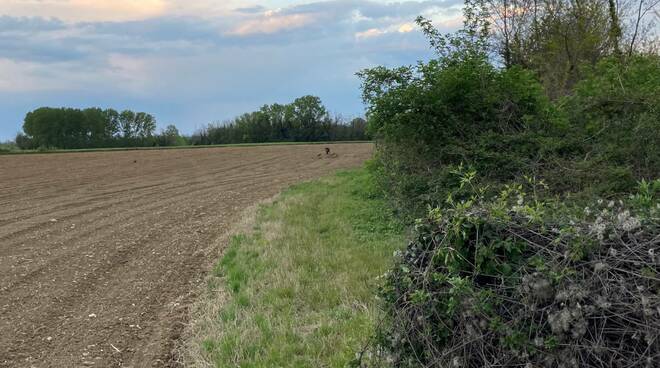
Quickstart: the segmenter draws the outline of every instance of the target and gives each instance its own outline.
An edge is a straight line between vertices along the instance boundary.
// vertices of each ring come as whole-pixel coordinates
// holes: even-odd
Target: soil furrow
[[[228,227],[246,207],[274,195],[291,184],[330,173],[335,170],[359,165],[372,154],[371,144],[341,144],[331,146],[337,157],[326,157],[319,145],[216,148],[186,150],[100,152],[0,157],[0,277],[0,367],[126,367],[173,366],[172,349],[186,315],[186,309],[220,250],[218,246]]]

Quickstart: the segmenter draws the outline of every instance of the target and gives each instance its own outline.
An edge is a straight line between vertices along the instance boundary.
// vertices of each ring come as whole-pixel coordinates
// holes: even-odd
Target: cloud
[[[164,123],[174,123],[187,134],[204,123],[228,118],[266,103],[285,102],[303,94],[318,94],[332,111],[360,115],[359,81],[354,72],[375,65],[394,66],[411,63],[433,56],[426,41],[413,22],[420,13],[434,20],[445,30],[460,18],[459,0],[442,1],[404,1],[396,2],[356,0],[307,1],[274,0],[270,1],[148,0],[141,5],[137,1],[47,0],[0,0],[4,3],[0,11],[0,140],[16,132],[26,112],[42,105],[129,108],[152,112]],[[43,17],[24,17],[32,10]],[[81,13],[63,15],[66,9]],[[100,10],[104,16],[89,13]]]
[[[242,22],[227,34],[242,36],[257,34],[271,34],[279,32],[292,30],[303,27],[314,22],[317,17],[313,14],[277,14],[280,12],[274,11],[268,11],[256,19],[252,19]]]
[[[65,27],[64,23],[60,20],[53,18],[48,19],[39,17],[14,17],[6,15],[0,15],[0,33],[6,33],[18,30],[25,32],[28,31],[49,31],[61,29]]]
[[[407,33],[412,32],[415,28],[415,26],[411,23],[404,23],[398,27],[398,32],[401,33]]]
[[[119,21],[144,19],[165,14],[168,9],[168,3],[164,0],[3,0],[2,12],[7,15],[23,16],[28,15],[39,15],[56,18],[71,22],[80,21]]]
[[[234,9],[235,13],[253,14],[264,13],[268,10],[264,6],[259,5]]]
[[[416,30],[416,25],[413,23],[408,22],[408,23],[390,25],[389,27],[381,29],[377,28],[371,28],[367,30],[355,33],[356,39],[361,40],[378,37],[393,33],[399,33],[403,34],[412,32]]]
[[[357,39],[364,39],[376,37],[383,35],[387,32],[386,31],[378,29],[379,28],[372,28],[364,31],[358,32],[355,35]]]

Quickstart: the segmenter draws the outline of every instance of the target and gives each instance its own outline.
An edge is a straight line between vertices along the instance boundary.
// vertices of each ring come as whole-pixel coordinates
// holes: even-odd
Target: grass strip
[[[196,344],[199,350],[197,366],[238,367],[344,367],[367,340],[373,331],[378,312],[377,303],[374,293],[376,278],[388,268],[394,251],[403,244],[403,227],[394,220],[366,170],[360,169],[340,173],[324,179],[295,186],[284,193],[271,204],[263,206],[258,210],[253,229],[247,233],[233,236],[209,283],[210,295],[221,308],[208,310],[215,315],[192,322],[206,324],[197,328]]]

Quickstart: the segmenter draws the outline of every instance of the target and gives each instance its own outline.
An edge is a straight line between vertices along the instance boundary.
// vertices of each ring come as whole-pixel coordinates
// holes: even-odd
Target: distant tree
[[[88,108],[83,110],[70,108],[56,108],[42,107],[26,114],[23,126],[25,137],[20,139],[38,147],[69,148],[80,148],[128,145],[150,145],[156,126],[156,121],[152,115],[145,113],[137,113],[127,110],[120,114],[112,109]]]
[[[178,130],[175,125],[170,124],[164,129],[163,134],[169,137],[177,137],[180,135]]]
[[[33,139],[22,133],[18,133],[15,138],[15,143],[18,148],[22,150],[28,150],[35,149],[38,147],[35,143],[34,139]]]
[[[154,134],[156,129],[156,119],[151,115],[144,112],[134,112],[129,110],[125,110],[120,113],[118,117],[118,122],[119,130],[126,144],[136,145],[147,145]]]
[[[287,113],[287,105],[274,104],[264,106],[261,111],[265,113],[268,117],[270,125],[270,141],[285,141],[290,139],[290,132],[292,128],[290,118]]]
[[[105,137],[110,139],[114,138],[118,136],[120,132],[120,115],[116,110],[112,109],[108,109],[103,112],[104,124],[105,129],[104,134]]]
[[[315,96],[305,96],[296,99],[289,107],[291,116],[292,124],[296,132],[295,140],[302,141],[308,141],[319,140],[323,135],[323,127],[329,118],[328,112],[322,103],[320,98]]]
[[[178,129],[174,125],[170,124],[162,131],[158,137],[158,144],[161,146],[171,146],[184,145],[186,142],[180,134]]]
[[[81,141],[76,145],[87,147],[96,147],[104,145],[111,137],[107,136],[107,128],[106,111],[99,108],[89,108],[82,111],[84,120],[81,124],[82,126],[81,132],[82,134]]]
[[[23,129],[26,134],[34,139],[34,143],[38,146],[49,147],[62,147],[66,146],[65,137],[66,131],[70,129],[70,125],[65,116],[64,109],[56,109],[43,107],[35,110],[27,114],[24,122]]]
[[[353,119],[350,123],[351,130],[352,134],[349,139],[361,140],[365,140],[367,138],[366,133],[367,125],[367,121],[363,118],[360,117]]]
[[[142,138],[146,138],[151,137],[154,133],[156,129],[156,122],[155,118],[151,115],[143,112],[138,112],[140,113],[135,114],[134,127],[135,125],[135,133],[138,137]]]
[[[135,137],[136,133],[135,120],[136,115],[133,111],[127,110],[123,110],[119,115],[119,126],[121,134],[124,139],[130,139]]]
[[[340,117],[331,118],[326,108],[319,97],[313,96],[304,96],[287,105],[277,104],[265,105],[257,111],[243,114],[233,120],[220,124],[211,124],[197,131],[191,138],[192,144],[200,145],[209,144],[244,143],[299,141],[315,141],[360,140],[366,138],[366,121],[360,118],[348,123]]]

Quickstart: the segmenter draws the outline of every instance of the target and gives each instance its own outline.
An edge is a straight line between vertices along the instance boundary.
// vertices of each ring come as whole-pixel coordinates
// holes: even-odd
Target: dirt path
[[[361,164],[371,153],[371,144],[332,145],[339,157],[318,159],[323,146],[272,146],[183,150],[139,151],[0,156],[0,367],[158,367],[171,365],[171,351],[185,320],[183,316],[195,290],[219,252],[213,245],[244,207],[270,197],[293,183]]]

